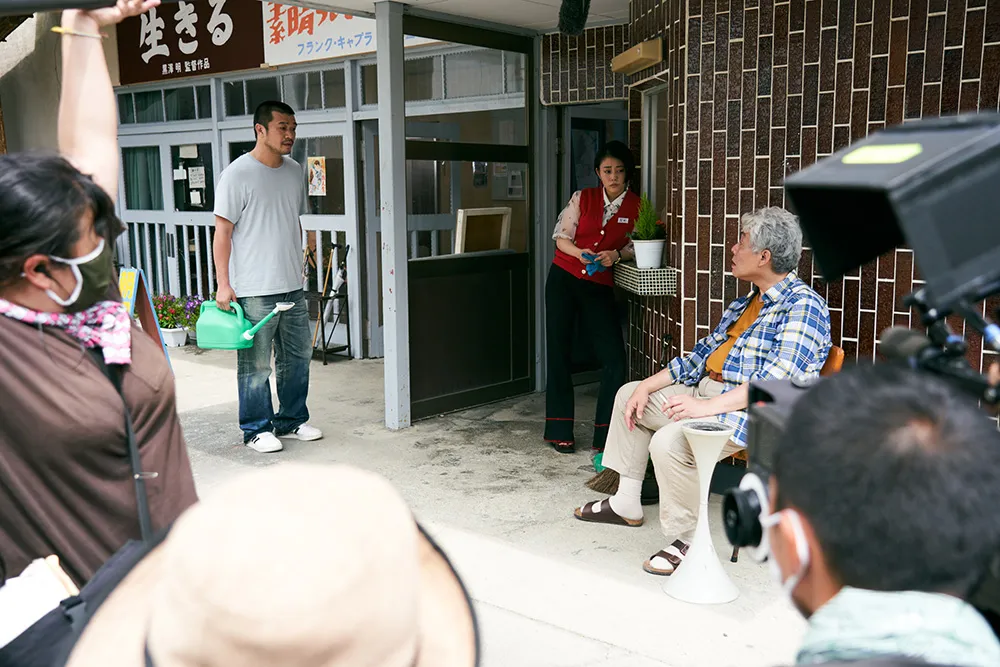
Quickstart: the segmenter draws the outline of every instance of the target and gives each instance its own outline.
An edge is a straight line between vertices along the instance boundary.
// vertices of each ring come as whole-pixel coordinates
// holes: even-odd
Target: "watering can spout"
[[[250,329],[241,333],[244,340],[250,341],[258,331],[272,319],[277,314],[288,310],[295,306],[294,302],[278,302],[273,310]]]

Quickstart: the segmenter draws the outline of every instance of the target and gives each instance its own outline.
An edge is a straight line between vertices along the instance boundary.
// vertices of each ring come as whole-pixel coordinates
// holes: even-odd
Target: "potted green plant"
[[[186,323],[186,317],[183,304],[175,297],[169,294],[158,294],[153,297],[153,304],[164,342],[169,347],[180,347],[186,344],[187,338],[187,332],[184,327]]]
[[[663,263],[663,252],[666,240],[666,229],[647,196],[643,195],[641,199],[639,213],[630,236],[634,245],[636,266],[642,269],[661,268]]]

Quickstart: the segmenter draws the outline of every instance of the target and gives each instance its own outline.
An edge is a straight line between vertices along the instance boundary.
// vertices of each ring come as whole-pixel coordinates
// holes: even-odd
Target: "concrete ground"
[[[325,440],[309,443],[287,441],[282,453],[262,456],[243,446],[238,426],[234,352],[201,351],[190,346],[171,351],[181,415],[201,495],[208,494],[218,482],[247,469],[290,461],[349,463],[378,472],[392,481],[452,558],[475,599],[482,630],[485,667],[639,667],[770,666],[791,664],[805,624],[770,579],[766,568],[745,556],[736,564],[729,563],[717,495],[710,500],[713,534],[725,566],[742,593],[729,605],[701,606],[678,602],[660,590],[664,580],[642,572],[641,562],[666,545],[659,533],[656,506],[646,508],[646,524],[640,528],[592,525],[573,520],[573,508],[597,496],[582,486],[592,473],[588,452],[560,456],[541,442],[544,397],[533,395],[422,422],[409,429],[392,433],[383,427],[383,368],[380,361],[340,361],[312,366],[310,404],[312,423],[325,431]],[[595,398],[585,387],[577,398],[581,416],[592,412]],[[589,434],[580,432],[579,442],[589,443]]]

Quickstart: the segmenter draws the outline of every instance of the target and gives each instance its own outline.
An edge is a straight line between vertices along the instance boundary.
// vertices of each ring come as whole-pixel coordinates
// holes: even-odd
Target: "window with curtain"
[[[128,147],[123,149],[123,172],[125,191],[126,207],[130,210],[164,210],[162,179],[159,150],[157,146],[147,147]]]

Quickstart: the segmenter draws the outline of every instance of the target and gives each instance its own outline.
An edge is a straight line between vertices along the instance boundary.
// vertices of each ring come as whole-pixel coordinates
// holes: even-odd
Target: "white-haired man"
[[[732,275],[753,285],[750,293],[733,301],[712,333],[698,341],[690,355],[673,359],[662,371],[643,381],[626,384],[618,391],[602,465],[619,477],[616,493],[611,498],[587,503],[575,511],[576,518],[585,521],[633,526],[644,523],[640,495],[648,459],[652,459],[660,494],[660,526],[670,545],[645,561],[644,569],[651,574],[669,575],[681,564],[693,537],[698,517],[699,487],[694,458],[680,425],[684,420],[714,418],[734,427],[736,431],[721,453],[724,458],[745,447],[749,382],[818,375],[831,348],[829,311],[825,300],[795,275],[802,251],[802,234],[796,217],[782,208],[768,207],[742,215],[739,240],[732,248]]]

